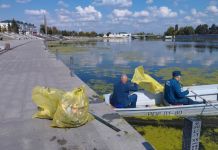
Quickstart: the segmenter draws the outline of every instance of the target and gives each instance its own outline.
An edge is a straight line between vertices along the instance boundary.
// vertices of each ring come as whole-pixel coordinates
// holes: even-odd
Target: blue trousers
[[[180,105],[178,104],[187,105],[198,104],[202,104],[202,102],[193,101],[193,100],[187,97],[184,98],[180,99],[178,99],[175,104],[176,105]]]
[[[129,105],[125,108],[136,108],[137,96],[138,95],[134,94],[132,95],[131,95],[127,98],[129,98],[129,103],[128,101]]]

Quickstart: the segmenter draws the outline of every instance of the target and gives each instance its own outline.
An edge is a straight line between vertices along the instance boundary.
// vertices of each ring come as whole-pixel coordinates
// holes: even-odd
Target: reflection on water
[[[123,40],[112,40],[106,39],[103,41],[81,42],[77,42],[72,45],[72,49],[79,47],[86,50],[80,51],[74,51],[66,53],[62,53],[59,50],[57,54],[58,59],[61,59],[65,64],[73,69],[73,70],[81,79],[90,84],[94,80],[101,80],[105,84],[109,83],[113,83],[118,76],[122,73],[126,73],[131,77],[134,72],[134,68],[142,64],[146,70],[150,71],[151,74],[161,69],[166,68],[173,67],[188,68],[192,67],[204,69],[218,69],[218,43],[213,42],[174,42],[152,41],[143,41],[135,40],[131,41],[127,39]],[[156,78],[162,83],[161,78]],[[71,64],[70,61],[70,56],[71,58]]]
[[[120,43],[131,42],[131,38],[105,38],[104,37],[103,42],[113,42]]]
[[[200,52],[208,50],[211,54],[213,51],[217,51],[218,49],[218,44],[216,43],[205,43],[207,42],[203,43],[184,43],[180,42],[182,43],[174,42],[176,43],[171,43],[167,45],[167,47],[168,49],[176,51],[178,49],[190,49],[194,48],[196,51]]]

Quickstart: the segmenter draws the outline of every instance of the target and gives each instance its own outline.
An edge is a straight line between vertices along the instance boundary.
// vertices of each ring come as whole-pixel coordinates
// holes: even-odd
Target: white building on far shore
[[[19,34],[30,35],[36,35],[37,33],[37,29],[35,25],[30,23],[25,23],[21,21],[16,21],[19,29]],[[12,23],[12,20],[4,20],[6,21],[1,21],[0,23],[1,31],[6,32],[8,32],[8,27],[9,23],[11,27]]]
[[[127,33],[121,32],[119,33],[112,33],[104,34],[104,36],[102,37],[107,38],[131,38],[131,33]]]
[[[0,26],[2,31],[3,29],[7,31],[8,29],[8,24],[12,25],[11,24],[11,23],[0,22]]]

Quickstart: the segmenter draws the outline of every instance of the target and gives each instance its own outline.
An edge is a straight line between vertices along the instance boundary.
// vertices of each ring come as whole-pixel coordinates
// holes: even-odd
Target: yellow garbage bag
[[[131,81],[134,83],[138,84],[139,86],[145,90],[155,94],[157,94],[161,92],[163,92],[163,86],[149,75],[144,73],[144,69],[143,66],[140,66],[135,69],[135,72]]]
[[[54,127],[65,128],[78,127],[84,124],[89,120],[91,116],[88,111],[89,107],[89,103],[88,98],[85,92],[85,88],[83,87],[79,88],[75,88],[73,91],[69,92],[66,92],[63,96],[61,101],[59,102],[58,107],[53,119],[52,124],[51,126]]]
[[[38,112],[33,115],[33,118],[51,119],[53,119],[54,114],[56,111],[58,104],[58,103],[61,99],[63,94],[64,94],[64,91],[58,89],[42,87],[38,86],[32,90],[32,99],[34,103],[38,106]]]

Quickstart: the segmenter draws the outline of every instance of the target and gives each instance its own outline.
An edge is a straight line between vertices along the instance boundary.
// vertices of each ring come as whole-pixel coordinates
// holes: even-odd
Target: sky
[[[0,0],[0,21],[14,18],[17,20],[33,23],[37,26],[43,23],[43,15],[46,15],[48,26],[55,26],[61,29],[80,31],[95,31],[99,33],[114,32],[141,32],[161,34],[170,26],[174,26],[176,23],[180,27],[188,25],[196,26],[205,23],[210,25],[214,23],[218,23],[218,0]]]

